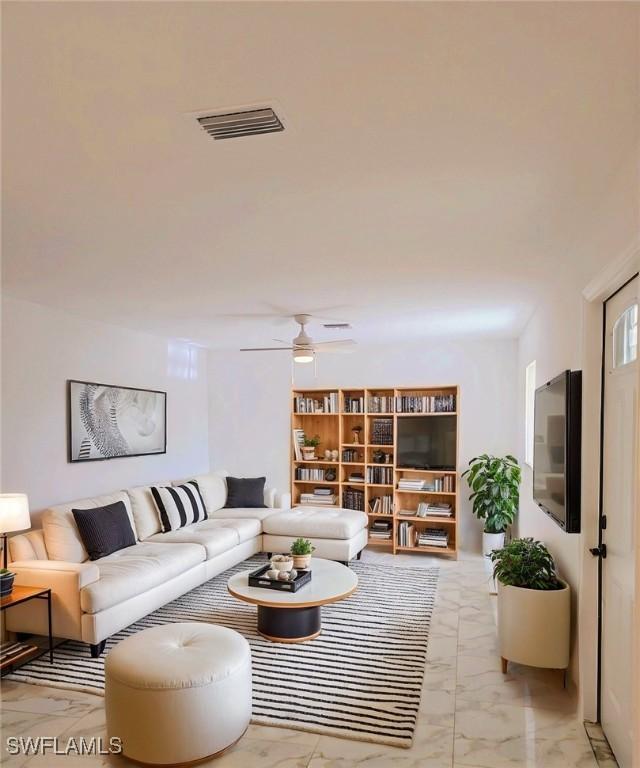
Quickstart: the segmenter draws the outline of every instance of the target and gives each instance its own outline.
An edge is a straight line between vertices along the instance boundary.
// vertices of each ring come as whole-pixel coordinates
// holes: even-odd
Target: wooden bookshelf
[[[392,523],[392,538],[387,540],[369,537],[368,546],[395,553],[415,552],[457,557],[458,542],[459,486],[458,470],[460,395],[458,385],[434,387],[293,389],[291,405],[291,482],[292,502],[296,507],[302,504],[302,494],[311,493],[314,487],[327,487],[336,498],[330,508],[348,506],[350,498],[358,497],[372,524],[375,520],[386,519]],[[456,470],[421,470],[396,465],[396,439],[399,420],[421,416],[441,417],[446,415],[456,417]],[[399,525],[410,521],[416,533],[425,528],[437,528],[448,532],[447,547],[399,545]],[[293,431],[302,429],[307,437],[317,436],[320,440],[315,459],[297,458],[293,441]],[[451,517],[429,516],[423,517],[399,515],[400,510],[416,510],[419,503],[450,503],[453,512]],[[422,479],[438,488],[447,486],[447,490],[399,489],[398,484],[402,478]],[[300,479],[304,469],[333,470],[335,477],[330,480]],[[378,497],[390,497],[390,501],[380,502],[392,505],[392,513],[372,512],[370,506]],[[389,475],[384,482],[368,482],[369,469],[388,468]],[[438,407],[453,407],[453,410],[416,410],[435,407],[434,398],[439,398]],[[338,451],[338,461],[325,458],[325,450]],[[305,400],[304,406],[311,412],[298,412],[299,397]],[[375,460],[381,452],[390,456],[384,463]],[[329,396],[331,412],[325,410]],[[364,480],[356,481],[356,475],[361,475]]]

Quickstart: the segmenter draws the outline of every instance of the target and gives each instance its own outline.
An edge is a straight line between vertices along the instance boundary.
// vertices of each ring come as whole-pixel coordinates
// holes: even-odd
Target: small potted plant
[[[314,435],[316,436],[310,438],[305,436],[303,445],[302,449],[303,455],[304,460],[314,460],[316,457],[315,450],[320,443],[320,439],[318,435]]]
[[[521,470],[516,459],[510,455],[499,457],[484,454],[470,460],[469,467],[463,474],[472,492],[469,498],[473,505],[473,512],[478,519],[484,521],[483,536],[483,554],[489,558],[491,552],[504,546],[505,534],[508,528],[513,522],[518,511]]]
[[[12,591],[15,577],[14,573],[5,568],[0,568],[0,597],[4,597],[10,595]]]
[[[311,556],[315,548],[309,539],[299,538],[293,542],[291,549],[291,554],[293,557],[293,567],[296,569],[308,569],[310,566]]]
[[[498,585],[498,638],[503,672],[507,671],[508,660],[535,667],[566,669],[569,664],[570,640],[570,590],[568,584],[557,576],[554,559],[544,544],[531,538],[513,539],[501,549],[492,552],[493,573]]]

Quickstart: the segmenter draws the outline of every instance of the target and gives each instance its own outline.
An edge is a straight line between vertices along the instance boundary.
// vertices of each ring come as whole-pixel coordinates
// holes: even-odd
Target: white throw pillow
[[[172,483],[175,487],[191,480],[197,482],[203,499],[208,516],[224,507],[226,503],[227,494],[227,490],[225,478],[226,472],[214,472],[214,473],[199,475],[184,481],[176,481]]]

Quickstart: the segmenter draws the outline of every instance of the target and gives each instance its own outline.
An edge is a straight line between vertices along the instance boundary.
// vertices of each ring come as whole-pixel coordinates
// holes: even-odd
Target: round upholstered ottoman
[[[235,743],[244,733],[251,718],[251,655],[247,640],[231,629],[203,623],[179,623],[150,628],[127,638],[110,651],[105,660],[105,705],[108,737],[120,737],[125,756],[139,762],[154,765],[185,764],[213,756]]]

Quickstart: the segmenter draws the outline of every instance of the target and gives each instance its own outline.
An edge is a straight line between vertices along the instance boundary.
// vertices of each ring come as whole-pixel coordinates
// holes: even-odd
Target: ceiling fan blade
[[[321,346],[327,348],[331,346],[335,347],[342,346],[351,346],[356,344],[355,340],[351,339],[345,339],[343,340],[336,340],[320,342],[314,342],[314,346],[318,347]]]
[[[238,351],[244,351],[242,352],[249,351],[292,351],[293,347],[274,347],[270,348],[242,348]]]
[[[271,340],[282,344],[289,344],[292,342],[279,339],[275,339],[275,338]]]

